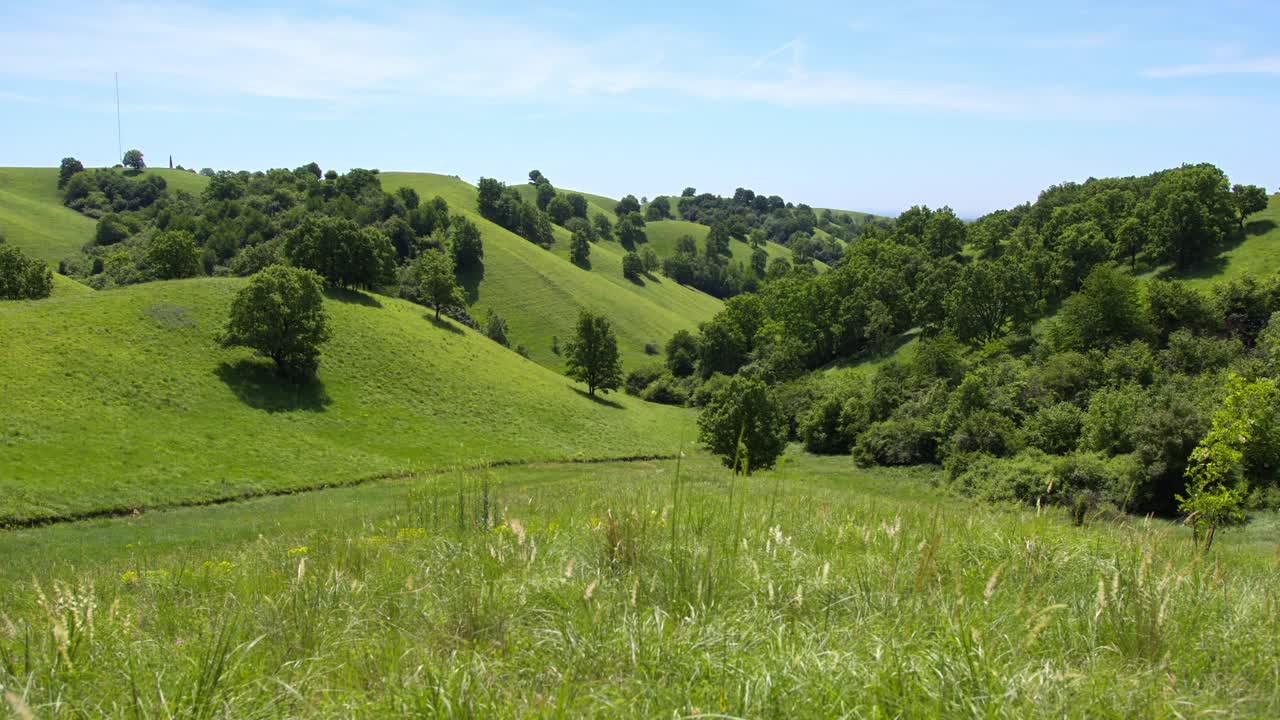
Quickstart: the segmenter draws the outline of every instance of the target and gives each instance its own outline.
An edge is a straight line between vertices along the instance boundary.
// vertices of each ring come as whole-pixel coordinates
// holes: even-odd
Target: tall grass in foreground
[[[1073,527],[1062,517],[868,496],[833,483],[760,475],[745,477],[672,463],[658,472],[603,465],[578,482],[503,483],[503,470],[447,478],[406,491],[401,509],[381,520],[222,547],[215,541],[179,556],[152,558],[140,551],[66,579],[39,578],[6,592],[0,620],[0,686],[16,716],[55,717],[487,717],[552,716],[647,717],[1280,717],[1280,559],[1225,546],[1206,556],[1159,525]]]

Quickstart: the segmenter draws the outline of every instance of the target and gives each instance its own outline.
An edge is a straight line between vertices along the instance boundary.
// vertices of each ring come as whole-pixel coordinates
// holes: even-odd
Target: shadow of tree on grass
[[[271,413],[296,411],[323,412],[332,401],[325,390],[324,383],[317,378],[301,381],[296,381],[281,377],[277,372],[274,364],[267,361],[243,359],[234,363],[223,363],[214,372],[242,402],[255,409]]]
[[[615,409],[621,410],[625,409],[623,405],[615,401],[609,400],[599,395],[594,396],[574,386],[570,386],[573,391],[582,397],[586,398],[598,404],[606,406]]]
[[[369,307],[381,308],[382,304],[372,295],[367,293],[349,289],[331,287],[325,290],[325,296],[330,299],[341,302]]]

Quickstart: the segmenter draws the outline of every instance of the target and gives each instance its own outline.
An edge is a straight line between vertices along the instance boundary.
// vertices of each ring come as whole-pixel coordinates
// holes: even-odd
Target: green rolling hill
[[[334,337],[325,348],[316,383],[298,390],[277,382],[270,365],[243,348],[222,348],[217,341],[231,298],[243,279],[205,279],[141,284],[107,292],[60,293],[45,301],[0,303],[0,330],[7,351],[0,353],[0,387],[5,388],[5,408],[0,425],[0,522],[20,522],[163,505],[205,502],[483,462],[591,458],[672,453],[682,432],[691,435],[692,411],[650,404],[614,393],[606,400],[590,399],[569,380],[451,322],[434,323],[424,308],[392,298],[360,295],[333,296],[327,301]]]
[[[479,216],[476,207],[476,188],[458,178],[434,174],[385,172],[381,176],[384,189],[391,190],[402,186],[414,188],[424,199],[439,195],[449,203],[452,212],[463,212],[480,227],[485,246],[484,275],[467,279],[471,313],[478,318],[492,308],[509,322],[511,343],[523,345],[535,361],[556,369],[563,368],[563,359],[552,351],[552,338],[570,339],[578,312],[581,307],[605,314],[614,324],[626,368],[645,362],[644,344],[663,343],[679,329],[692,329],[715,314],[722,304],[715,298],[656,276],[638,284],[623,278],[621,269],[622,247],[616,243],[593,244],[589,270],[568,261],[568,233],[557,227],[557,244],[549,252]]]
[[[57,188],[58,169],[54,168],[0,168],[0,229],[7,241],[29,255],[53,264],[73,253],[94,237],[95,221],[63,206],[60,192]]]

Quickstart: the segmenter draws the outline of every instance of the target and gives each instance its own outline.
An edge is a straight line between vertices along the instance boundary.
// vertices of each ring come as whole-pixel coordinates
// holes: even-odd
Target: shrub
[[[1022,428],[1027,444],[1049,454],[1060,455],[1075,449],[1079,440],[1084,414],[1076,405],[1066,402],[1061,402],[1041,409],[1027,419]]]
[[[1115,388],[1101,389],[1091,396],[1088,408],[1081,422],[1080,446],[1085,449],[1110,454],[1120,454],[1133,452],[1133,429],[1140,402],[1141,392],[1136,385],[1128,385]]]
[[[688,330],[679,330],[674,334],[665,347],[666,363],[669,370],[677,377],[686,377],[692,375],[696,369],[699,350],[696,338]]]
[[[15,247],[0,243],[0,299],[10,300],[21,299],[41,299],[49,296],[52,290],[52,272],[44,263],[28,257]]]
[[[643,350],[646,355],[655,356],[661,352],[657,343],[652,341],[644,344]]]
[[[1016,424],[1007,417],[989,410],[979,410],[970,414],[963,419],[950,437],[948,452],[969,453],[983,453],[998,456],[1010,455],[1018,451],[1023,444]]]
[[[509,347],[509,341],[507,336],[508,328],[506,321],[490,308],[483,325],[483,331],[486,337],[505,347]]]
[[[773,403],[763,382],[742,376],[735,376],[715,394],[699,416],[700,440],[730,468],[748,473],[772,467],[785,449],[782,418]]]
[[[283,255],[280,241],[277,239],[244,248],[231,259],[229,266],[231,273],[237,276],[250,276],[272,265],[283,263]]]
[[[201,272],[200,252],[189,232],[178,230],[155,233],[146,244],[145,256],[146,266],[157,279],[175,279],[193,277]]]
[[[936,463],[938,450],[938,432],[933,424],[922,418],[907,418],[899,420],[889,420],[871,424],[857,439],[853,452],[854,459],[861,465],[911,465]]]
[[[95,240],[96,245],[110,245],[118,243],[128,238],[131,233],[130,229],[118,214],[107,214],[100,218],[96,227]]]
[[[663,367],[656,365],[648,365],[632,369],[627,375],[624,384],[624,392],[629,395],[640,396],[644,390],[666,373]]]
[[[638,254],[634,252],[629,252],[624,255],[622,263],[623,274],[625,278],[634,281],[638,281],[641,275],[645,272],[643,262]]]
[[[1068,351],[1055,354],[1046,359],[1039,371],[1039,377],[1042,385],[1053,393],[1058,399],[1067,400],[1071,399],[1100,383],[1103,374],[1102,368],[1095,358],[1078,352]]]
[[[651,402],[669,405],[680,406],[687,404],[689,397],[688,389],[678,380],[668,373],[663,373],[660,377],[651,383],[640,395],[642,399]]]
[[[1030,449],[1012,458],[998,458],[982,455],[976,457],[955,480],[954,486],[962,492],[989,502],[1031,502],[1050,495],[1054,478],[1050,459],[1039,450]]]
[[[691,397],[692,404],[697,407],[705,407],[718,392],[724,388],[728,384],[730,376],[720,373],[714,373],[695,389]]]
[[[1121,345],[1107,352],[1103,360],[1103,373],[1108,384],[1116,385],[1135,383],[1144,387],[1152,383],[1155,375],[1156,359],[1150,348],[1145,342],[1137,341],[1125,345]]]
[[[821,454],[846,454],[850,452],[855,440],[868,426],[868,404],[869,386],[860,375],[841,383],[818,399],[798,417],[797,434],[809,452]]]
[[[1199,374],[1207,371],[1225,368],[1235,359],[1243,354],[1244,349],[1240,340],[1232,338],[1227,340],[1196,336],[1186,329],[1174,331],[1169,337],[1168,347],[1161,355],[1166,367],[1171,371],[1189,374]]]

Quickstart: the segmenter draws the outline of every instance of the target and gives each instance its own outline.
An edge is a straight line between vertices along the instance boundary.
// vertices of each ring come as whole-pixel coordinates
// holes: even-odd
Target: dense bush
[[[908,465],[936,463],[938,459],[939,434],[937,428],[925,418],[906,418],[901,420],[888,420],[874,423],[858,436],[852,453],[855,461],[864,466],[875,465]]]
[[[1040,409],[1026,420],[1023,429],[1025,439],[1028,445],[1049,454],[1060,455],[1075,449],[1079,440],[1084,414],[1076,405],[1066,402],[1061,402]]]
[[[52,290],[52,271],[44,263],[28,257],[16,248],[5,244],[0,237],[0,299],[7,300],[30,299],[41,299],[49,296]]]
[[[714,394],[699,417],[700,440],[730,468],[748,473],[772,467],[785,448],[785,438],[782,419],[773,403],[764,382],[736,375]]]

